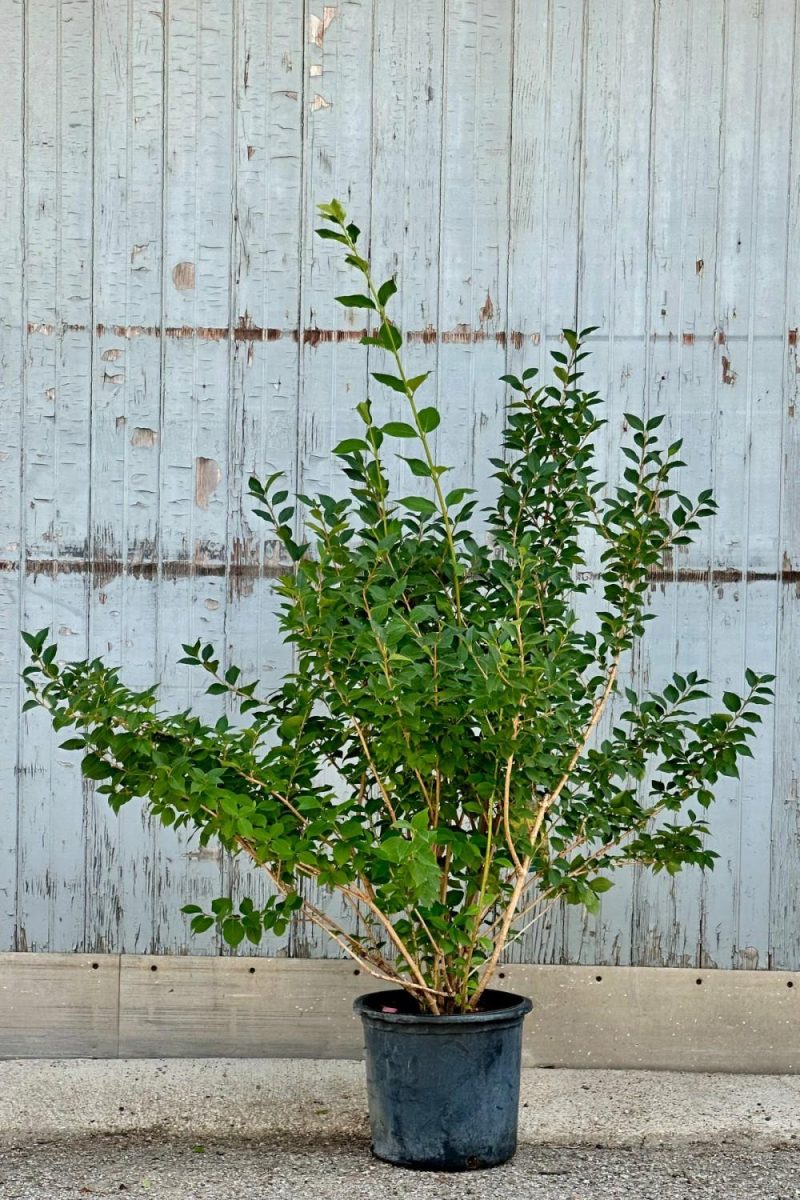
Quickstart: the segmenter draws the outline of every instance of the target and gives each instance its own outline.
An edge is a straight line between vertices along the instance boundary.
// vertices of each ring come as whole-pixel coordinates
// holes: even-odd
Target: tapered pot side
[[[378,1158],[400,1166],[428,1170],[461,1171],[499,1165],[514,1156],[517,1137],[523,1020],[532,1007],[530,999],[487,988],[480,1012],[442,1017],[416,1011],[406,991],[383,991],[360,996],[353,1005],[363,1022],[369,1112],[373,1152]]]

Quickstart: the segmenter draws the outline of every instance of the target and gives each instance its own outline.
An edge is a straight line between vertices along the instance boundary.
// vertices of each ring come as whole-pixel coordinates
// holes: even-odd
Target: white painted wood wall
[[[607,470],[616,471],[623,410],[666,412],[669,435],[686,437],[687,489],[713,482],[722,510],[694,549],[678,555],[651,593],[660,620],[635,667],[644,684],[694,664],[721,688],[738,684],[745,663],[779,673],[778,700],[740,783],[724,782],[713,818],[717,872],[669,880],[637,874],[605,896],[598,920],[560,913],[514,953],[534,961],[800,968],[800,483],[797,328],[800,323],[800,156],[791,131],[800,124],[796,0],[344,0],[329,6],[273,0],[0,0],[0,153],[0,949],[217,952],[213,934],[190,943],[179,908],[238,882],[228,862],[146,822],[132,805],[117,820],[94,797],[38,712],[19,722],[19,628],[55,627],[65,656],[106,655],[138,684],[162,677],[167,705],[206,704],[187,669],[175,666],[181,640],[211,639],[247,671],[277,677],[288,659],[277,639],[269,576],[279,563],[244,495],[248,475],[284,468],[305,491],[331,481],[330,445],[354,427],[352,407],[365,393],[368,361],[334,295],[352,283],[313,232],[315,203],[339,195],[368,234],[381,271],[399,270],[413,360],[434,368],[447,459],[488,496],[485,456],[496,451],[504,399],[499,374],[543,361],[563,325],[599,324],[588,378],[608,393]],[[329,949],[301,924],[271,953],[324,954]]]

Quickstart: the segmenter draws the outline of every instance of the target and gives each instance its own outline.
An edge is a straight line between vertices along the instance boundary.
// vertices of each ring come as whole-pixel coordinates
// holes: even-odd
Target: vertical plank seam
[[[91,195],[89,225],[89,380],[88,451],[87,534],[87,546],[91,567],[85,578],[85,615],[86,657],[91,659],[92,611],[92,597],[94,593],[94,565],[96,561],[96,541],[93,517],[94,493],[93,485],[95,394],[95,299],[96,181],[96,98],[97,60],[96,7],[93,3],[91,15],[91,61],[92,65],[90,135],[90,189]],[[94,784],[88,779],[82,781],[83,825],[84,843],[83,952],[87,951],[94,935],[89,931],[90,909],[89,903],[91,874],[90,869],[92,851],[95,843]],[[122,552],[124,562],[125,550],[123,543]]]
[[[20,192],[21,283],[20,296],[20,364],[21,378],[19,486],[21,499],[19,516],[18,561],[18,627],[21,631],[25,626],[26,549],[27,527],[26,417],[29,382],[27,343],[28,303],[27,264],[27,212],[28,190],[27,164],[28,116],[28,5],[22,0],[21,29],[21,169]],[[23,653],[18,639],[16,651],[18,670],[17,694],[18,698],[18,714],[16,728],[16,749],[17,769],[15,783],[16,814],[15,849],[15,881],[13,932],[13,949],[19,951],[23,948],[20,933],[20,924],[22,917],[22,858],[23,774],[21,770],[25,745],[25,717],[21,710],[25,694],[19,671],[23,661]]]
[[[691,87],[694,40],[694,4],[689,0],[686,10],[686,26],[683,60],[684,64],[681,154],[681,218],[679,248],[678,300],[677,307],[679,331],[686,328],[685,317],[685,254],[688,237],[688,215],[686,198],[688,155],[688,127],[693,98]],[[681,596],[678,584],[678,549],[672,555],[673,590],[670,600],[672,664],[676,670],[680,659],[679,609]],[[679,885],[676,877],[671,877],[668,885],[669,897],[672,907],[672,941],[667,943],[665,961],[670,962],[677,955],[685,962],[687,930],[683,930],[683,955],[679,948],[678,914],[679,910]],[[702,966],[702,949],[705,943],[705,881],[702,876],[699,882],[698,925],[696,941],[697,967]],[[678,352],[677,406],[678,426],[681,436],[683,431],[683,373],[681,369],[684,350],[681,342]],[[645,392],[645,409],[648,416],[652,381],[652,371]],[[712,592],[709,585],[708,591],[709,603]],[[709,660],[707,674],[711,674]],[[650,362],[650,350],[647,355]]]
[[[293,492],[301,490],[303,414],[304,404],[304,386],[303,359],[305,339],[305,291],[304,252],[308,234],[309,204],[307,189],[310,185],[311,174],[307,167],[307,158],[311,153],[310,141],[312,125],[308,118],[308,102],[306,60],[306,52],[311,0],[303,0],[300,30],[300,82],[298,90],[300,103],[300,158],[298,247],[297,350],[297,398],[295,424],[295,450]],[[293,914],[287,929],[287,952],[289,957],[293,957],[297,936],[296,915]],[[296,509],[295,520],[295,537],[300,541],[302,535],[300,512]],[[290,669],[293,673],[297,668],[297,649],[293,644],[291,652]],[[299,879],[296,884],[297,890],[302,893],[303,884]]]
[[[438,239],[435,313],[435,327],[438,332],[442,329],[442,304],[444,269],[442,249],[444,245],[444,225],[446,162],[447,101],[449,30],[447,0],[442,0],[441,10],[442,30],[442,62],[440,86],[440,126],[441,148],[439,167],[438,212]],[[441,337],[437,336],[434,344],[435,374],[435,398],[436,408],[441,412],[443,391],[441,373],[442,360],[441,347]]]
[[[165,460],[166,380],[166,253],[167,200],[169,149],[169,51],[171,16],[169,0],[162,0],[162,51],[161,94],[162,123],[161,160],[161,211],[159,261],[161,267],[160,290],[159,403],[158,473],[156,515],[156,574],[155,657],[156,676],[160,679],[162,672],[162,645],[160,612],[164,585],[163,516]],[[158,883],[155,872],[157,827],[150,816],[145,818],[146,841],[150,856],[150,934],[148,953],[157,951],[157,901]]]
[[[53,376],[56,395],[60,396],[61,370],[65,334],[63,326],[64,313],[61,305],[63,249],[63,147],[62,132],[63,110],[63,0],[57,0],[56,9],[55,117],[54,130],[55,162],[55,199],[56,223],[54,253],[54,291],[52,303],[52,313],[56,334],[53,352]],[[61,424],[57,410],[54,422],[53,457],[53,502],[51,512],[54,529],[51,544],[51,559],[56,560],[60,551],[59,513],[61,494],[60,472],[61,452]],[[48,879],[47,873],[43,882],[46,892],[47,924],[47,945],[40,949],[54,949],[55,908],[53,894],[57,881]],[[48,865],[54,860],[54,846],[52,810],[47,817],[46,844]],[[52,730],[48,728],[48,740],[51,753],[48,758],[49,793],[53,796],[53,755],[55,740]],[[55,625],[56,610],[55,589],[51,589],[50,597],[51,631]],[[82,813],[82,832],[86,827],[85,798]]]
[[[573,324],[577,330],[579,321],[580,286],[583,273],[584,257],[584,218],[586,158],[586,101],[588,66],[589,20],[588,11],[588,0],[583,0],[582,6],[580,88],[579,101],[577,199],[576,205],[578,222],[577,235],[576,275],[574,285]]]
[[[782,336],[786,339],[790,320],[790,253],[793,205],[792,185],[795,154],[793,117],[795,111],[797,91],[798,35],[800,31],[799,8],[795,3],[794,10],[792,72],[789,96],[789,151],[787,161],[787,188],[788,196],[785,233],[784,314]],[[785,495],[787,484],[786,442],[790,386],[796,387],[796,376],[792,378],[793,359],[789,345],[785,343],[782,379],[782,392],[779,461],[780,483],[779,487],[778,532],[776,555],[776,573],[781,570],[783,560],[786,512]],[[776,718],[773,725],[772,761],[775,768],[778,761],[780,723],[776,716],[781,710],[783,676],[780,667],[781,635],[784,611],[797,600],[791,596],[791,589],[776,587],[775,662],[776,678],[774,699]],[[767,968],[773,967],[775,956],[774,916],[773,911],[777,865],[775,830],[776,810],[781,802],[774,789],[778,777],[776,771],[773,777],[772,806],[770,817],[770,856],[768,876],[768,929]]]
[[[729,54],[728,33],[728,0],[722,0],[722,24],[721,35],[722,47],[719,124],[717,193],[715,203],[714,226],[714,299],[715,325],[722,330],[723,324],[720,308],[721,275],[720,264],[720,237],[726,142],[726,109],[728,89],[728,58]],[[712,414],[710,426],[710,487],[715,488],[718,475],[719,399],[719,372],[712,368]],[[715,592],[709,577],[707,588],[708,601],[706,608],[707,632],[707,662],[706,677],[711,678],[713,674],[714,646],[714,620]],[[701,891],[700,938],[697,967],[703,966],[702,951],[706,938],[708,884],[704,879]],[[717,519],[713,514],[709,519],[709,537],[708,566],[710,571],[716,561]],[[706,713],[711,711],[711,700],[706,701]]]
[[[660,36],[660,0],[652,0],[653,16],[651,30],[651,72],[648,125],[647,208],[645,239],[644,328],[645,345],[642,408],[645,413],[652,380],[652,359],[654,344],[648,333],[652,311],[653,257],[653,214],[655,177],[654,162],[657,122],[657,97]],[[630,963],[634,964],[638,956],[638,940],[639,904],[643,867],[633,864],[633,880],[630,889],[631,904],[630,917]],[[633,652],[631,667],[632,679],[641,690],[642,677],[642,662],[638,645]]]
[[[233,401],[236,349],[233,333],[238,296],[239,272],[237,258],[240,233],[238,208],[239,183],[237,143],[239,41],[240,37],[240,0],[232,0],[231,11],[232,22],[230,74],[231,80],[230,143],[230,195],[231,221],[229,241],[228,318],[227,354],[228,358],[228,394],[226,400],[225,429],[226,433],[225,530],[222,633],[223,641],[219,656],[224,670],[230,665],[228,629],[232,592],[230,584],[232,527],[231,510],[233,501],[232,486],[235,475],[231,413]],[[224,850],[219,859],[220,895],[232,892],[232,871],[233,855]],[[225,954],[227,947],[220,935],[218,924],[215,931],[217,956]],[[244,499],[240,495],[237,499],[241,509]],[[244,460],[245,448],[242,440],[241,454]]]
[[[753,379],[754,375],[756,271],[758,235],[759,190],[765,27],[766,18],[763,7],[758,18],[756,88],[753,135],[753,166],[750,194],[750,219],[748,299],[749,303],[747,348],[748,358],[746,377],[745,453],[746,457],[742,520],[743,530],[741,553],[742,571],[746,572],[750,546],[750,503],[752,487],[752,467]],[[736,780],[737,804],[737,858],[735,876],[735,921],[732,943],[734,950],[730,967],[737,966],[735,954],[741,949],[741,919],[743,876],[742,850],[745,796],[741,775]],[[749,587],[745,585],[740,589],[741,603],[741,678],[747,665]]]
[[[589,22],[588,9],[588,0],[583,0],[581,8],[581,55],[579,101],[577,173],[577,246],[573,300],[572,326],[577,330],[579,326],[579,305],[584,256],[584,217],[586,154],[586,102],[588,67]],[[559,960],[563,964],[569,961],[569,921],[565,913],[561,923],[561,942]],[[552,336],[556,336],[555,329]]]

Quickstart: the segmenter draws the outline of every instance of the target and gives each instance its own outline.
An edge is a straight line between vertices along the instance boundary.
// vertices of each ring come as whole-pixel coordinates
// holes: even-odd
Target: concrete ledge
[[[354,996],[378,985],[345,961],[230,958],[0,954],[0,1058],[145,1057],[273,1057],[357,1059],[362,1054],[361,1027],[351,1012]],[[790,1074],[800,1071],[800,976],[781,972],[693,971],[684,969],[528,966],[512,964],[501,969],[497,985],[533,997],[535,1009],[526,1022],[524,1056],[525,1066]]]

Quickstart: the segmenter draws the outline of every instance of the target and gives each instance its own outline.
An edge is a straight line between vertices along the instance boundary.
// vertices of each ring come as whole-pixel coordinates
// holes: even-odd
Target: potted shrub
[[[357,404],[363,430],[334,448],[349,482],[346,496],[290,496],[278,476],[249,482],[258,509],[294,565],[278,582],[283,636],[295,649],[296,667],[270,692],[220,662],[211,645],[186,645],[183,661],[209,673],[209,693],[230,698],[242,719],[209,723],[190,712],[160,712],[155,687],[134,692],[101,660],[61,664],[46,631],[25,635],[33,660],[24,673],[30,700],[47,708],[56,729],[76,729],[63,747],[81,752],[83,769],[114,810],[138,796],[165,825],[187,826],[254,861],[270,878],[274,891],[263,908],[223,896],[206,913],[187,905],[195,932],[219,923],[227,943],[258,942],[265,929],[281,933],[299,908],[364,969],[395,988],[364,996],[356,1003],[365,1023],[374,1151],[404,1165],[456,1169],[502,1162],[515,1151],[522,1020],[531,1002],[490,987],[506,944],[560,899],[596,911],[618,868],[634,863],[675,874],[685,864],[713,866],[704,813],[719,775],[735,775],[774,678],[747,670],[742,695],[724,692],[720,712],[694,711],[709,695],[697,672],[674,676],[663,690],[640,695],[625,687],[612,714],[621,662],[645,629],[648,574],[669,548],[684,545],[716,506],[707,490],[692,501],[673,487],[681,443],[661,447],[655,432],[663,418],[626,417],[631,434],[623,480],[610,488],[595,476],[593,440],[601,425],[599,396],[580,385],[586,331],[564,330],[551,381],[541,386],[534,368],[504,378],[510,389],[502,455],[491,459],[497,500],[479,515],[471,489],[452,483],[435,445],[439,411],[420,399],[426,376],[405,373],[401,333],[387,311],[396,282],[376,282],[340,202],[323,205],[321,237],[340,243],[364,290],[337,300],[370,314],[366,344],[384,352],[390,366],[372,377],[405,403],[403,420],[387,420],[380,403]],[[343,924],[308,899],[299,883],[305,878],[338,892],[358,920]],[[600,604],[590,623],[576,616],[576,598],[591,587],[576,574],[592,554]],[[390,490],[384,461],[399,450],[419,488],[396,499]],[[475,533],[472,517],[483,519],[489,538]]]

